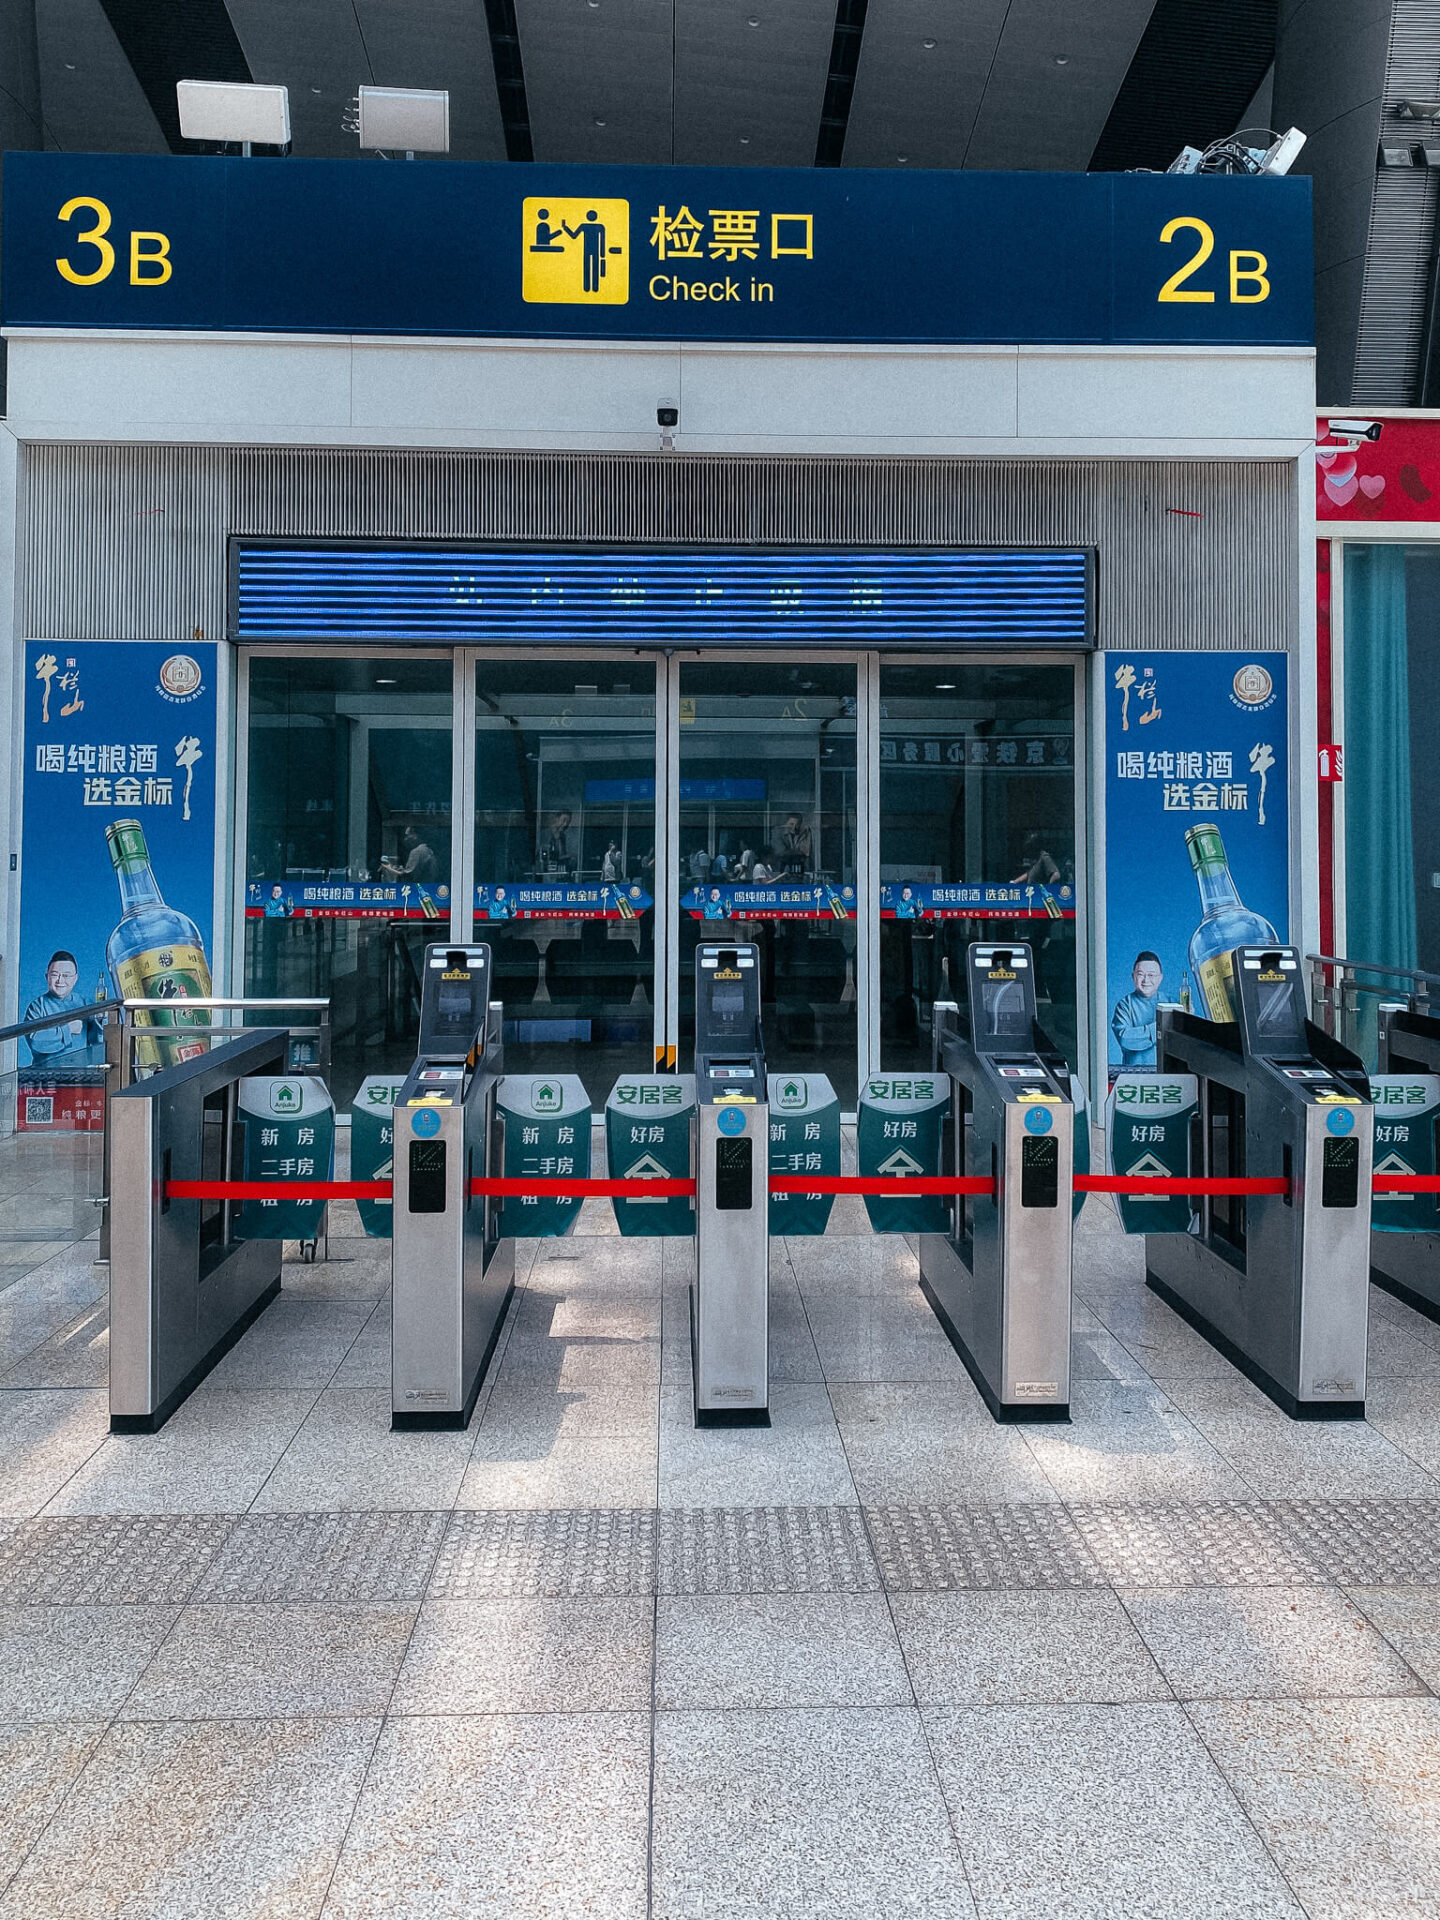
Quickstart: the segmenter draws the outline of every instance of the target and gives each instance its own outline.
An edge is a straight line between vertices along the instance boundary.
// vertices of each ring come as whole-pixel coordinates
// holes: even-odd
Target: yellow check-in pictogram
[[[628,302],[629,230],[628,200],[540,197],[525,198],[522,210],[522,295],[527,304],[624,304]]]

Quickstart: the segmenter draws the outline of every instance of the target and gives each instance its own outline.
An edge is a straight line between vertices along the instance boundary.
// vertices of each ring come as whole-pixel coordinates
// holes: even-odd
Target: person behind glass
[[[689,871],[691,880],[702,884],[708,881],[712,866],[712,859],[707,847],[701,845],[692,851],[689,857]]]
[[[1053,884],[1061,878],[1061,869],[1044,844],[1043,836],[1037,831],[1030,831],[1025,837],[1022,849],[1022,871],[1013,876],[1009,884],[1027,882],[1048,885]]]
[[[784,868],[776,851],[768,846],[763,849],[754,863],[751,876],[752,881],[757,884],[774,884],[784,876]]]
[[[572,816],[570,810],[562,809],[553,814],[549,836],[541,851],[541,864],[543,871],[551,873],[570,873],[572,865],[569,838]]]
[[[740,882],[748,882],[752,877],[757,858],[755,850],[746,837],[742,836],[742,846],[733,863],[733,877]]]
[[[787,816],[781,842],[781,851],[785,872],[798,878],[812,870],[813,855],[811,830],[799,813],[792,813]]]
[[[395,878],[420,884],[434,881],[438,876],[438,862],[432,849],[426,842],[417,828],[410,826],[405,828],[401,838],[400,855],[397,860],[381,860],[381,871]]]
[[[611,839],[608,844],[602,863],[601,879],[606,883],[616,883],[624,877],[622,853],[619,844]]]
[[[101,1029],[97,1021],[74,1018],[67,1023],[44,1028],[26,1037],[33,1061],[38,1064],[66,1065],[85,1062],[88,1047],[102,1043]],[[45,990],[33,999],[23,1012],[25,1021],[39,1020],[83,1008],[87,1003],[77,989],[78,963],[69,950],[56,950],[47,964]]]

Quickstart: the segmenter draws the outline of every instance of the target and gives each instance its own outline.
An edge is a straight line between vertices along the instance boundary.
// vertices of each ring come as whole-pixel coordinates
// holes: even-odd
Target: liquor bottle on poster
[[[1261,916],[1245,907],[1235,886],[1218,825],[1206,822],[1189,828],[1184,837],[1201,896],[1203,917],[1189,943],[1189,964],[1202,1012],[1213,1021],[1233,1022],[1236,1018],[1232,956],[1235,947],[1276,941],[1276,929]]]
[[[107,941],[106,962],[120,997],[182,1001],[211,995],[211,977],[201,935],[193,920],[165,903],[153,873],[142,825],[138,820],[116,820],[106,828],[107,844],[120,891],[123,916]],[[190,1039],[144,1040],[137,1047],[137,1064],[150,1067],[171,1066],[205,1053],[207,1038]],[[178,1005],[174,1012],[153,1008],[137,1013],[136,1025],[157,1028],[193,1028],[210,1026],[209,1010],[182,1011]]]

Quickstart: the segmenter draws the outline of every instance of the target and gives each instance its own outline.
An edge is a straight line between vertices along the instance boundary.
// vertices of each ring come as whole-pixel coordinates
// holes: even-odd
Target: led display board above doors
[[[916,647],[970,645],[1087,647],[1093,643],[1090,590],[1091,554],[1082,550],[996,550],[532,549],[336,548],[236,543],[231,637],[239,640],[402,641],[479,645],[764,646]]]

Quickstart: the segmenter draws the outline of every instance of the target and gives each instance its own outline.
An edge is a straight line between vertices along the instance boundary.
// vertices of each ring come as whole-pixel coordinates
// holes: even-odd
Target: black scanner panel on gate
[[[486,946],[443,948],[436,946],[427,948],[423,975],[419,1042],[417,1051],[419,1060],[463,1060],[469,1052],[477,1034],[485,1028],[490,993],[490,949]]]

